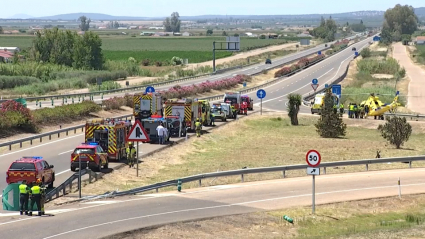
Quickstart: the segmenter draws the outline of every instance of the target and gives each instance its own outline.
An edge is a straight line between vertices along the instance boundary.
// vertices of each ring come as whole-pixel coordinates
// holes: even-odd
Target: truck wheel
[[[224,118],[223,120],[224,122],[227,121],[227,118]]]
[[[99,164],[97,166],[95,171],[97,172],[101,172],[102,167],[100,161]]]
[[[76,167],[71,166],[70,170],[73,172],[76,172]]]
[[[182,132],[182,137],[186,137],[187,132]]]

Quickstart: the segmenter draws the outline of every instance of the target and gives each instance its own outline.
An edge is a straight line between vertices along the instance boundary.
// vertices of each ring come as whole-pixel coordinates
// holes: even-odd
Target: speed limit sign
[[[306,156],[306,160],[307,164],[311,167],[315,167],[319,166],[321,161],[321,157],[318,151],[314,150],[311,150],[307,152]]]

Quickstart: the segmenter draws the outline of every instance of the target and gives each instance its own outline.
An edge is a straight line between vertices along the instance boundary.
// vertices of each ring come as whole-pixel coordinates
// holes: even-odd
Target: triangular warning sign
[[[150,141],[149,136],[146,132],[142,125],[141,125],[140,121],[136,120],[135,124],[134,124],[129,133],[127,136],[126,140],[129,141],[148,142]]]
[[[319,85],[320,84],[311,84],[312,87],[314,91],[316,91]]]

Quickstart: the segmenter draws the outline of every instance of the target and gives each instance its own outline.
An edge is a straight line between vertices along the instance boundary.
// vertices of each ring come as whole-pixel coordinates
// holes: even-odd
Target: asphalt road
[[[224,79],[232,77],[238,74],[252,74],[260,72],[263,70],[267,70],[275,65],[283,64],[291,61],[295,59],[317,53],[319,51],[326,49],[324,43],[313,48],[291,54],[281,58],[273,59],[272,65],[268,65],[261,63],[255,65],[240,69],[238,69],[221,74],[205,77],[199,78],[178,83],[179,85],[184,86],[201,83],[207,81],[215,81]],[[54,100],[54,106],[52,106],[50,100],[45,101],[41,101],[41,108],[59,106],[63,104],[61,99],[59,100]],[[122,96],[127,93],[131,94],[133,93],[140,92],[140,90],[135,91],[130,91],[104,95],[103,99],[107,99],[112,98],[115,96]],[[158,91],[161,90],[166,90],[177,84],[175,83],[154,88]],[[36,102],[27,102],[27,107],[32,110],[40,108],[40,107],[36,105]],[[101,96],[94,96],[93,100],[99,103],[102,101]],[[69,98],[67,104],[71,104],[72,101]],[[77,97],[73,102],[77,103],[78,99]],[[327,43],[328,47],[331,43]],[[351,37],[350,39],[355,37]],[[85,98],[88,99],[88,97]]]
[[[285,111],[287,107],[286,105],[287,101],[287,95],[293,92],[306,96],[314,92],[311,86],[311,83],[314,78],[318,79],[319,88],[317,90],[324,89],[325,84],[329,84],[343,74],[347,66],[354,57],[354,53],[351,48],[355,46],[358,52],[363,48],[368,46],[372,38],[368,38],[349,47],[338,54],[333,55],[322,61],[296,74],[274,84],[263,88],[266,92],[266,97],[263,99],[262,104],[264,108],[279,111]],[[260,106],[260,99],[256,96],[256,92],[248,93],[255,101],[255,106]],[[301,107],[301,113],[310,113],[310,108],[306,107]]]
[[[72,151],[79,145],[84,142],[84,133],[77,134],[30,147],[24,148],[20,150],[10,152],[0,155],[0,176],[0,188],[0,196],[2,190],[7,186],[6,179],[6,173],[11,163],[23,156],[41,156],[45,158],[50,165],[54,165],[54,167],[56,178],[54,186],[58,186],[72,175],[74,172],[70,171],[70,160]],[[145,143],[139,143],[140,151],[139,155],[143,162],[143,156],[151,152],[161,148],[168,147],[164,145]],[[118,166],[118,164],[122,164],[122,162],[109,162],[109,170],[102,169],[102,173],[109,173],[113,167]],[[204,127],[203,130],[209,131],[216,127]],[[219,126],[225,123],[217,120],[215,124]],[[180,138],[171,138],[170,140],[174,142]],[[237,117],[244,117],[246,116],[240,115]],[[249,115],[254,111],[249,111]],[[227,122],[233,121],[231,118]],[[193,135],[193,133],[188,133],[188,135]]]
[[[184,190],[184,184],[181,194],[174,191],[167,193],[121,197],[108,200],[103,200],[57,207],[45,212],[53,216],[43,218],[11,215],[0,215],[0,238],[29,238],[33,239],[46,238],[97,238],[142,227],[188,220],[219,216],[285,208],[297,206],[307,206],[311,205],[312,180],[310,176],[298,178],[290,178],[268,181],[202,188],[191,190]],[[316,176],[316,205],[328,203],[398,195],[397,179],[401,177],[402,187],[402,195],[425,192],[425,180],[423,176],[425,169],[407,169],[334,175],[326,175]],[[205,185],[211,180],[204,180]]]
[[[297,92],[304,94],[312,91],[310,84],[312,79],[317,77],[319,84],[324,85],[324,81],[329,82],[343,73],[345,66],[354,55],[350,47],[338,54],[332,56],[319,63],[304,70],[273,85],[264,88],[268,94],[263,101],[263,107],[273,110],[285,110],[286,95],[292,92]],[[55,166],[56,177],[55,186],[59,185],[73,174],[70,170],[70,155],[74,148],[84,141],[84,134],[79,134],[70,136],[38,145],[7,153],[0,155],[0,175],[5,175],[10,164],[15,160],[22,156],[42,156],[47,159],[49,163]],[[148,144],[143,144],[141,147],[142,155],[150,152],[164,146]],[[256,110],[259,109],[258,104],[259,100],[256,95],[256,91],[249,94],[256,102]],[[4,189],[7,185],[4,177],[0,177],[0,189]],[[354,45],[359,49],[363,46],[366,46],[368,41],[365,40]],[[114,167],[117,164],[111,163],[110,168]],[[247,71],[256,71],[255,67]],[[304,108],[303,111],[309,111],[309,108]],[[318,50],[311,49],[313,53]],[[222,122],[217,122],[219,126]],[[260,66],[266,67],[264,64]]]

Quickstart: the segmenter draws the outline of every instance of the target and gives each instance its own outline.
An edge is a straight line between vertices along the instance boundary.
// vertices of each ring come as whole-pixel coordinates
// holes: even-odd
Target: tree
[[[406,142],[407,142],[412,132],[412,128],[410,124],[405,120],[407,119],[403,117],[392,116],[394,117],[387,117],[386,120],[387,122],[383,125],[379,125],[377,129],[381,132],[381,136],[385,139],[391,144],[396,146],[397,149],[400,149],[400,145],[401,146]]]
[[[287,98],[288,98],[288,106],[287,108],[288,112],[288,116],[290,117],[292,126],[293,125],[298,125],[298,115],[300,108],[301,103],[302,105],[302,96],[299,94],[289,94]]]
[[[173,12],[171,15],[171,17],[167,17],[164,21],[163,23],[166,31],[169,32],[180,32],[181,20],[179,19],[180,17],[178,12]]]
[[[394,41],[401,41],[401,35],[406,34],[413,34],[417,30],[418,24],[418,18],[414,11],[413,7],[408,5],[402,6],[398,4],[393,8],[387,10],[384,15],[384,20],[382,32],[383,34],[385,30],[385,36],[381,35],[381,38],[384,43],[388,43]]]
[[[213,34],[213,30],[212,29],[209,29],[206,31],[206,35],[211,36]]]
[[[222,36],[227,36],[227,35],[226,31],[223,31],[222,34]]]
[[[324,104],[321,111],[321,116],[316,124],[315,123],[316,130],[321,137],[328,138],[337,138],[341,136],[345,136],[346,132],[346,125],[343,121],[341,113],[337,112],[335,113],[333,106],[334,106],[334,96],[333,96],[330,88],[326,90],[324,100]]]
[[[0,25],[0,34],[3,34],[3,29]]]
[[[80,27],[81,31],[88,31],[90,27],[90,25],[91,19],[87,19],[87,17],[86,16],[82,16],[78,19],[80,22],[79,29]]]
[[[103,67],[104,59],[101,46],[102,42],[98,35],[92,32],[88,31],[82,36],[77,35],[77,33],[69,30],[65,31],[59,31],[57,27],[51,30],[48,29],[44,31],[44,36],[38,31],[29,52],[29,59],[40,62],[48,62],[53,64],[64,65],[80,69],[80,68],[91,69],[102,69]]]
[[[362,19],[359,24],[355,24],[351,25],[351,29],[356,32],[364,32],[366,30],[366,26],[364,25]]]
[[[361,19],[360,24],[363,25],[363,21]]]

